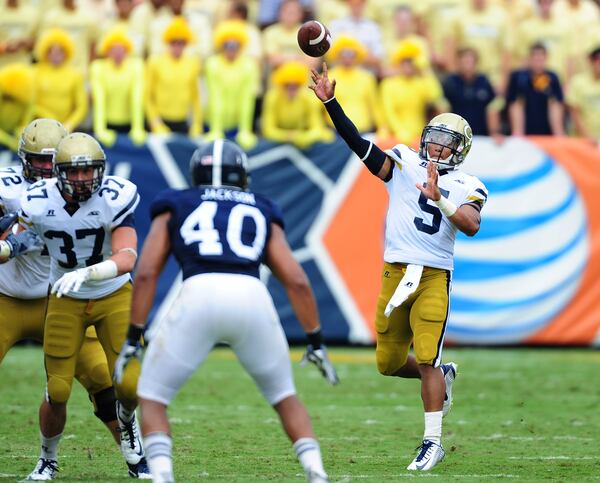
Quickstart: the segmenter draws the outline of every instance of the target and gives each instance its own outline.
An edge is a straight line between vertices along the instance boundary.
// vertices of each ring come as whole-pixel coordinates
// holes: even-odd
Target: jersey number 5
[[[262,252],[266,239],[266,221],[260,210],[253,206],[238,204],[232,208],[227,221],[226,239],[230,249],[237,257],[256,261]],[[187,217],[181,227],[180,233],[186,245],[197,243],[200,255],[209,256],[218,256],[223,254],[223,246],[220,239],[220,233],[214,226],[214,221],[219,205],[213,201],[204,201]],[[244,244],[242,240],[242,232],[243,222],[246,217],[252,218],[256,226],[256,235],[251,245]]]
[[[417,217],[414,218],[413,222],[417,230],[432,235],[438,232],[440,228],[442,219],[442,214],[438,207],[436,206],[428,204],[429,199],[421,192],[419,199],[419,205],[422,211],[432,215],[431,225],[426,224],[423,218]],[[447,198],[449,194],[449,191],[439,188],[442,195]]]

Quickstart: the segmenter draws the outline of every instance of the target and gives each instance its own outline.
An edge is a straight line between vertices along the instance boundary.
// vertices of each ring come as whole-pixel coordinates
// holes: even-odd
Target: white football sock
[[[52,437],[45,437],[40,431],[41,452],[39,457],[46,459],[57,460],[58,446],[62,433]]]
[[[442,425],[442,421],[443,411],[437,411],[433,412],[424,412],[425,426],[424,435],[423,439],[431,441],[438,444],[441,444]]]
[[[135,415],[135,409],[131,410],[128,409],[122,404],[117,400],[116,402],[117,412],[118,418],[123,422],[127,423],[131,421]]]
[[[172,439],[167,433],[161,432],[154,432],[144,437],[145,456],[153,479],[153,483],[170,483],[174,482],[172,459]]]
[[[323,476],[326,476],[322,461],[320,449],[318,442],[313,438],[306,438],[301,438],[294,442],[293,447],[300,462],[306,473],[313,472],[317,473]]]

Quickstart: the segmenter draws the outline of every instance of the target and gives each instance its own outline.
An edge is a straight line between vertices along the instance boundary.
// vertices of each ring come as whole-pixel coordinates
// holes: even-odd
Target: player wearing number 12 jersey
[[[384,181],[389,195],[389,204],[386,220],[384,262],[382,286],[377,305],[375,324],[377,341],[376,358],[378,369],[383,375],[421,379],[421,392],[425,413],[425,428],[423,440],[417,455],[406,469],[413,470],[429,470],[445,457],[441,443],[442,417],[449,411],[452,400],[452,387],[456,374],[456,363],[441,364],[441,355],[449,308],[449,297],[455,237],[458,230],[469,236],[476,235],[480,225],[480,212],[487,199],[487,190],[479,180],[456,169],[464,160],[470,150],[473,136],[469,124],[461,117],[450,112],[434,117],[423,130],[419,153],[401,144],[386,152],[362,137],[335,98],[335,80],[330,81],[325,63],[322,74],[312,71],[313,91],[324,104],[339,134],[365,164],[370,172]],[[408,356],[412,344],[415,356]]]
[[[115,367],[116,378],[128,362],[139,355],[139,338],[152,304],[158,276],[169,254],[173,252],[183,271],[183,285],[178,297],[150,343],[144,359],[138,389],[142,414],[143,431],[150,469],[155,483],[170,483],[174,481],[171,458],[171,440],[166,408],[180,388],[206,358],[215,344],[223,342],[229,345],[268,401],[278,413],[310,482],[324,482],[328,480],[323,468],[319,446],[314,436],[308,414],[295,394],[287,343],[269,292],[258,277],[260,263],[266,263],[285,287],[295,312],[310,341],[306,356],[309,361],[315,363],[329,382],[335,385],[338,381],[321,340],[317,308],[307,277],[288,247],[283,230],[283,218],[278,208],[266,198],[247,190],[246,155],[236,144],[225,140],[217,140],[196,150],[189,164],[194,188],[180,191],[170,190],[158,196],[151,206],[152,225],[141,255],[134,286],[130,332]]]
[[[133,218],[134,211],[140,199],[134,183],[115,176],[104,176],[105,155],[98,142],[87,134],[72,133],[61,140],[53,157],[54,178],[40,180],[25,190],[21,198],[20,222],[24,228],[34,231],[47,247],[50,258],[50,283],[52,288],[48,303],[44,331],[44,353],[47,378],[47,400],[42,403],[40,425],[43,436],[57,444],[63,431],[66,419],[66,404],[69,398],[77,360],[87,328],[94,325],[111,373],[127,331],[131,293],[130,272],[135,265],[137,241]],[[121,449],[130,468],[130,476],[149,477],[135,419],[137,371],[133,366],[126,379],[115,386],[117,397],[117,417],[121,434]],[[41,479],[37,466],[28,479]]]

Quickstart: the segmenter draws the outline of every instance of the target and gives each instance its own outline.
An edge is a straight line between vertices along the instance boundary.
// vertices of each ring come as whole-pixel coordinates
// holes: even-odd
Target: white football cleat
[[[307,478],[307,483],[328,483],[329,481],[327,475],[314,471],[310,471],[306,474]]]
[[[144,479],[152,479],[152,475],[150,471],[145,456],[136,464],[131,464],[127,463],[129,471],[129,476],[133,478]]]
[[[423,440],[422,444],[417,448],[419,452],[415,458],[407,468],[407,470],[420,470],[424,471],[432,469],[438,462],[442,461],[445,455],[445,452],[442,446],[429,440]]]
[[[451,408],[453,399],[452,392],[452,387],[455,380],[457,376],[457,371],[458,367],[456,363],[451,362],[441,365],[440,367],[444,375],[445,385],[445,398],[443,404],[443,417],[445,417],[449,412]]]
[[[39,459],[35,468],[27,477],[27,481],[48,481],[53,480],[55,475],[58,471],[58,461],[51,459],[39,458]]]
[[[138,465],[144,456],[143,446],[139,434],[137,420],[135,413],[131,421],[127,422],[122,421],[117,412],[117,417],[121,439],[121,451],[128,465]]]

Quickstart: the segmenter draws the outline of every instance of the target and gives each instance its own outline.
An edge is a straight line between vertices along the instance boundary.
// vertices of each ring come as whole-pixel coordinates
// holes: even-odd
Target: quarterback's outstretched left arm
[[[480,206],[471,202],[458,207],[442,196],[438,186],[439,173],[433,162],[429,161],[427,167],[427,184],[416,183],[416,186],[425,196],[433,201],[444,215],[462,232],[469,236],[473,236],[479,231],[481,218],[480,217]]]
[[[64,274],[61,278],[54,283],[51,292],[59,297],[71,291],[77,291],[81,288],[82,284],[88,281],[94,281],[107,280],[132,271],[135,265],[137,257],[137,235],[135,229],[130,226],[121,226],[113,230],[111,239],[113,255],[108,259],[99,263]]]
[[[392,176],[393,161],[379,148],[372,142],[362,138],[356,127],[346,115],[335,97],[335,87],[336,83],[335,79],[330,81],[328,77],[328,71],[326,63],[323,63],[323,70],[322,74],[318,74],[315,70],[312,70],[312,79],[315,85],[309,86],[314,92],[317,97],[323,102],[335,127],[339,134],[350,148],[360,159],[366,166],[372,174],[387,182]]]

